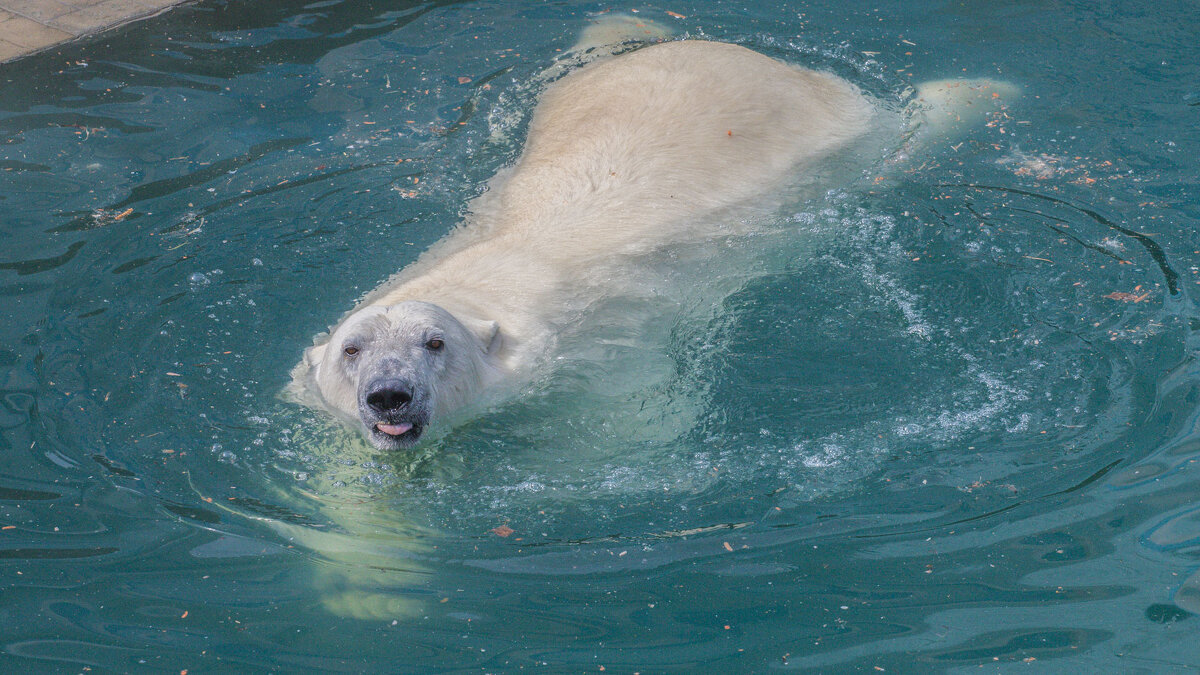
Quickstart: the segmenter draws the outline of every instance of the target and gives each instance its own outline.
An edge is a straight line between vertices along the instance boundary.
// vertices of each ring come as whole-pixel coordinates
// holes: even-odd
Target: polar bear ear
[[[325,349],[328,343],[323,342],[319,344],[315,344],[305,350],[303,355],[305,363],[311,368],[317,366],[323,360]]]
[[[292,380],[282,392],[284,399],[310,407],[316,408],[321,405],[321,398],[315,381],[316,369],[324,356],[325,342],[308,348],[304,351],[302,359],[291,371]]]
[[[488,320],[468,319],[461,322],[479,340],[482,350],[485,354],[490,353],[499,346],[500,339],[499,326],[497,322]]]

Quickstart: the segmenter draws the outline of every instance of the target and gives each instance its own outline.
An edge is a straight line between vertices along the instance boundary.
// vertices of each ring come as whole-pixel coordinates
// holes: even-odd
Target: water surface
[[[206,2],[0,67],[0,450],[0,663],[10,671],[444,671],[660,671],[1077,669],[1164,672],[1200,664],[1194,634],[1200,610],[1196,329],[1197,244],[1198,12],[1188,3],[685,3],[333,3]],[[736,42],[791,62],[837,72],[896,110],[919,80],[963,75],[1009,79],[1025,95],[954,147],[938,147],[879,182],[881,161],[815,195],[798,195],[770,215],[770,234],[683,247],[640,262],[657,293],[599,298],[582,323],[564,331],[556,362],[509,401],[484,409],[414,453],[380,456],[340,426],[278,397],[304,347],[362,295],[450,230],[492,173],[515,159],[546,69],[597,11],[629,10],[685,35]]]

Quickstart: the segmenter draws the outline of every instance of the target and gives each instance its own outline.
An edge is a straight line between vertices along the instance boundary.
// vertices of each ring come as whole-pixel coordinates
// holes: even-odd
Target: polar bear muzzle
[[[366,430],[368,440],[379,449],[387,450],[411,447],[418,441],[430,417],[427,399],[409,380],[401,377],[385,375],[368,380],[359,387],[359,416]]]

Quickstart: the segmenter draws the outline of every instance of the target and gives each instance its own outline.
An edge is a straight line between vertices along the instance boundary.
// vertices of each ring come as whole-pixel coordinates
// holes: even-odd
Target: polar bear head
[[[412,447],[431,422],[471,400],[495,368],[489,355],[498,340],[497,323],[457,317],[435,304],[408,300],[391,306],[367,306],[352,313],[333,329],[328,341],[311,347],[294,374],[293,391],[306,388],[315,390],[298,394],[318,394],[321,401],[340,415],[360,424],[368,440],[381,451]]]

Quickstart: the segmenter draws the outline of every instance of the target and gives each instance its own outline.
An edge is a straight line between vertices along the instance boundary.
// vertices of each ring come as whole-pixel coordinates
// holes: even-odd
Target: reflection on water
[[[580,323],[563,329],[555,363],[514,398],[476,410],[417,452],[380,457],[344,428],[277,398],[306,341],[358,298],[445,233],[491,173],[515,157],[546,66],[572,42],[595,5],[280,3],[267,7],[220,2],[194,6],[0,68],[0,449],[0,561],[4,665],[13,671],[64,668],[216,670],[509,669],[546,663],[562,669],[817,668],[952,669],[1002,663],[1169,669],[1197,660],[1192,641],[1178,639],[1200,612],[1196,504],[1196,224],[1192,87],[1193,41],[1166,39],[1187,23],[1123,8],[795,6],[620,6],[687,34],[740,42],[787,60],[836,71],[897,109],[914,81],[963,73],[1017,80],[1028,95],[1004,117],[881,182],[868,170],[827,193],[799,195],[774,215],[768,233],[673,250],[641,261],[650,293],[597,299]],[[1045,41],[1012,31],[1014,13],[1047,27]]]

